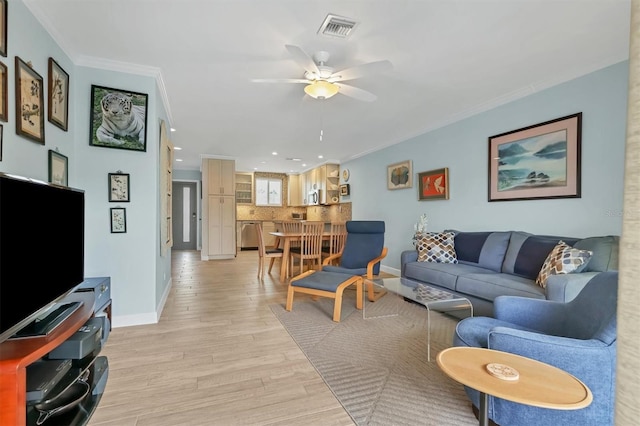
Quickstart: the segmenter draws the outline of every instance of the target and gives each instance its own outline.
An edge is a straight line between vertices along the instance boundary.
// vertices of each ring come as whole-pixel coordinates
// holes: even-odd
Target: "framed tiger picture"
[[[148,95],[136,92],[92,85],[91,90],[90,138],[89,145],[94,146],[146,152],[146,133],[147,123]]]

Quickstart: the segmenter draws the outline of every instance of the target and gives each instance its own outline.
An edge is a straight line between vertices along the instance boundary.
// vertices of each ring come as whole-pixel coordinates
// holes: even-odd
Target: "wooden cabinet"
[[[174,147],[167,135],[165,122],[161,120],[160,135],[160,166],[159,170],[160,176],[160,193],[161,199],[160,203],[162,224],[161,225],[161,255],[165,256],[173,244],[172,235],[173,235],[172,226],[172,172],[173,154]]]
[[[203,191],[206,196],[203,205],[203,241],[201,255],[202,260],[225,259],[235,258],[236,254],[236,208],[235,185],[235,161],[231,160],[209,159],[204,159],[202,167],[203,183]]]
[[[325,204],[338,204],[340,199],[339,192],[340,168],[338,164],[326,164],[324,167],[324,181],[323,185],[324,187],[323,196]]]
[[[235,180],[235,188],[236,204],[253,204],[253,173],[236,173]]]
[[[263,236],[263,240],[266,247],[270,247],[274,246],[275,241],[275,237],[269,233],[276,231],[276,226],[274,222],[268,221],[263,221],[262,224]]]
[[[236,250],[236,244],[235,240],[236,234],[235,205],[234,197],[209,195],[208,200],[209,223],[208,224],[208,253],[209,259],[223,258],[227,258],[235,256]]]
[[[304,206],[303,201],[305,197],[303,195],[303,190],[301,186],[301,175],[289,175],[288,180],[288,192],[289,190],[288,199],[288,206]]]
[[[235,177],[235,160],[207,159],[208,169],[207,175],[208,177],[208,194],[213,195],[224,195],[235,196],[235,191],[234,185]]]

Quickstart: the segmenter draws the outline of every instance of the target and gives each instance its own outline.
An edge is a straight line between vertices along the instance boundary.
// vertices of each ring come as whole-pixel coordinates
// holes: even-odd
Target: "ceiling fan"
[[[318,51],[311,57],[300,47],[293,45],[284,45],[295,60],[305,70],[304,78],[298,79],[252,79],[251,82],[264,83],[299,83],[306,84],[304,91],[310,96],[317,99],[327,99],[338,93],[363,101],[371,102],[376,100],[377,96],[370,92],[341,82],[351,80],[372,74],[388,71],[393,67],[390,61],[384,60],[367,63],[338,71],[327,65],[330,55],[327,51]]]

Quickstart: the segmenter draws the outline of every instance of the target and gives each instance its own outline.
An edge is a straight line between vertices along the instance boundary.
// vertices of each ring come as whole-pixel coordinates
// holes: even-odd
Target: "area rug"
[[[436,353],[450,345],[456,321],[445,315],[431,312],[431,362],[427,362],[427,310],[423,307],[409,302],[389,293],[374,303],[366,302],[366,320],[361,312],[355,309],[355,292],[349,291],[344,295],[341,323],[332,322],[333,300],[324,298],[316,300],[297,296],[291,312],[286,311],[283,304],[271,304],[271,309],[310,361],[345,409],[357,425],[478,425],[462,386],[442,373],[435,360]]]

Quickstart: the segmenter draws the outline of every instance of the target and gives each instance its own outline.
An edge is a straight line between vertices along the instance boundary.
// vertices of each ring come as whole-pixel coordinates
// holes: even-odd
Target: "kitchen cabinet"
[[[236,208],[235,185],[235,160],[203,159],[202,170],[204,200],[203,204],[202,245],[201,256],[202,260],[227,259],[236,257]]]
[[[303,194],[303,188],[302,181],[303,183],[302,175],[289,175],[288,188],[289,194],[288,202],[288,206],[304,206],[304,201],[306,197]]]
[[[323,166],[324,168],[324,180],[323,184],[324,188],[323,192],[324,204],[338,204],[340,199],[339,192],[340,168],[338,164],[327,164]]]
[[[273,247],[275,243],[275,237],[269,233],[276,231],[276,226],[274,222],[270,221],[262,221],[263,236],[263,240],[266,247]]]
[[[235,241],[236,231],[236,224],[235,213],[236,209],[234,197],[212,195],[208,195],[208,255],[209,259],[223,259],[235,257],[236,251],[236,245]]]
[[[235,178],[235,161],[233,160],[207,159],[208,192],[209,195],[223,195],[234,196],[235,194],[234,182]]]
[[[236,173],[235,180],[235,188],[236,204],[253,204],[253,173]]]

